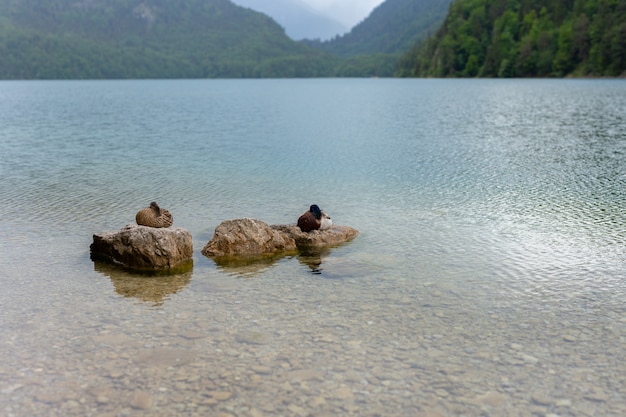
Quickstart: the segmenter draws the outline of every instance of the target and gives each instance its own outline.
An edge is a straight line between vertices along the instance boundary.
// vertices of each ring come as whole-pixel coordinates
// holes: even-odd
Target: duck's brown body
[[[297,223],[302,232],[308,233],[313,230],[319,230],[321,223],[321,221],[317,219],[313,213],[309,211],[307,211],[300,216]]]
[[[309,211],[302,214],[298,219],[297,224],[301,231],[307,233],[314,230],[325,230],[330,228],[332,224],[330,217],[325,213],[319,209],[318,205],[312,205]]]
[[[138,225],[140,225],[157,228],[161,228],[170,227],[173,223],[173,218],[170,212],[166,209],[162,209],[154,202],[152,202],[149,207],[144,208],[138,211],[136,215],[136,221]]]

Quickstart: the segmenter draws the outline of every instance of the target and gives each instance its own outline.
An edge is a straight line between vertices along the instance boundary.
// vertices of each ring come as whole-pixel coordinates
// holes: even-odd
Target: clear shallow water
[[[0,409],[7,415],[229,414],[238,416],[279,415],[621,415],[625,413],[626,261],[626,83],[622,80],[224,80],[216,81],[0,82],[0,278],[3,283],[0,348]],[[353,226],[362,232],[355,241],[313,257],[295,256],[243,267],[218,265],[199,254],[219,222],[250,216],[271,223],[290,223],[314,201],[331,214],[335,223]],[[135,276],[89,261],[90,235],[132,223],[136,211],[154,199],[173,213],[175,224],[193,233],[195,252],[193,272],[158,280]],[[145,412],[135,396],[151,400]]]

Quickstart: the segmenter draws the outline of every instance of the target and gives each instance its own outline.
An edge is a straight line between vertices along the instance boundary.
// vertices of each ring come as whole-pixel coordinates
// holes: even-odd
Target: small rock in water
[[[225,401],[231,398],[233,394],[231,392],[225,391],[216,391],[212,392],[207,393],[213,398],[218,401]]]
[[[103,405],[108,403],[109,402],[109,398],[105,396],[101,395],[100,395],[96,397],[96,403],[100,405]]]
[[[253,366],[252,369],[255,373],[262,375],[268,375],[272,374],[272,370],[270,367],[264,366]]]
[[[134,408],[138,409],[147,410],[151,408],[153,404],[153,400],[151,394],[145,391],[136,391],[133,395],[130,405]]]
[[[585,395],[584,396],[585,399],[596,402],[606,402],[609,398],[605,393],[599,390],[595,390],[595,391]]]
[[[552,400],[541,393],[536,393],[532,395],[532,401],[536,404],[544,406],[548,406],[552,404],[553,402]]]
[[[265,344],[269,342],[269,335],[260,332],[254,331],[245,331],[237,334],[235,338],[237,342],[241,343],[252,344],[256,344],[260,345]]]
[[[354,395],[351,389],[347,387],[341,387],[336,391],[335,396],[337,398],[341,400],[344,400],[351,399]]]

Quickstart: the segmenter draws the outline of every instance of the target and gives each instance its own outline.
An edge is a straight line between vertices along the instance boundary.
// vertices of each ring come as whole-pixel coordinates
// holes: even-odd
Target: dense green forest
[[[338,61],[330,55],[293,41],[286,36],[283,29],[266,15],[233,5],[229,0],[82,0],[0,0],[0,79],[106,78],[196,78],[219,77],[309,77],[331,74]]]
[[[444,23],[436,35],[425,42],[416,45],[401,59],[399,72],[400,76],[441,77],[558,77],[569,76],[626,76],[626,0],[457,0],[452,5]]]
[[[451,0],[387,0],[381,4],[364,20],[357,25],[348,33],[325,42],[315,41],[304,41],[313,47],[344,58],[336,70],[336,76],[393,76],[397,69],[396,65],[401,56],[413,45],[425,39],[436,32],[444,20]]]

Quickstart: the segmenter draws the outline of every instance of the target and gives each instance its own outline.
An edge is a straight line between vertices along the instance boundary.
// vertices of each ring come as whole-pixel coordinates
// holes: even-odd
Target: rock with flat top
[[[92,259],[110,262],[132,270],[155,271],[173,271],[178,272],[190,269],[192,264],[193,250],[192,237],[189,231],[182,228],[156,228],[138,225],[128,225],[116,232],[107,232],[93,235],[93,242],[90,247]]]
[[[205,246],[202,251],[205,256],[218,258],[223,257],[245,258],[270,255],[278,253],[314,248],[320,248],[336,246],[353,239],[358,235],[358,231],[350,227],[333,225],[329,230],[316,230],[306,233],[301,231],[297,225],[270,225],[259,220],[246,218],[224,221],[216,228],[214,236]]]
[[[315,230],[308,232],[303,232],[296,224],[291,225],[273,225],[272,228],[288,236],[295,241],[296,245],[299,249],[320,248],[337,246],[353,239],[359,234],[358,230],[347,226],[332,225],[328,230]]]

